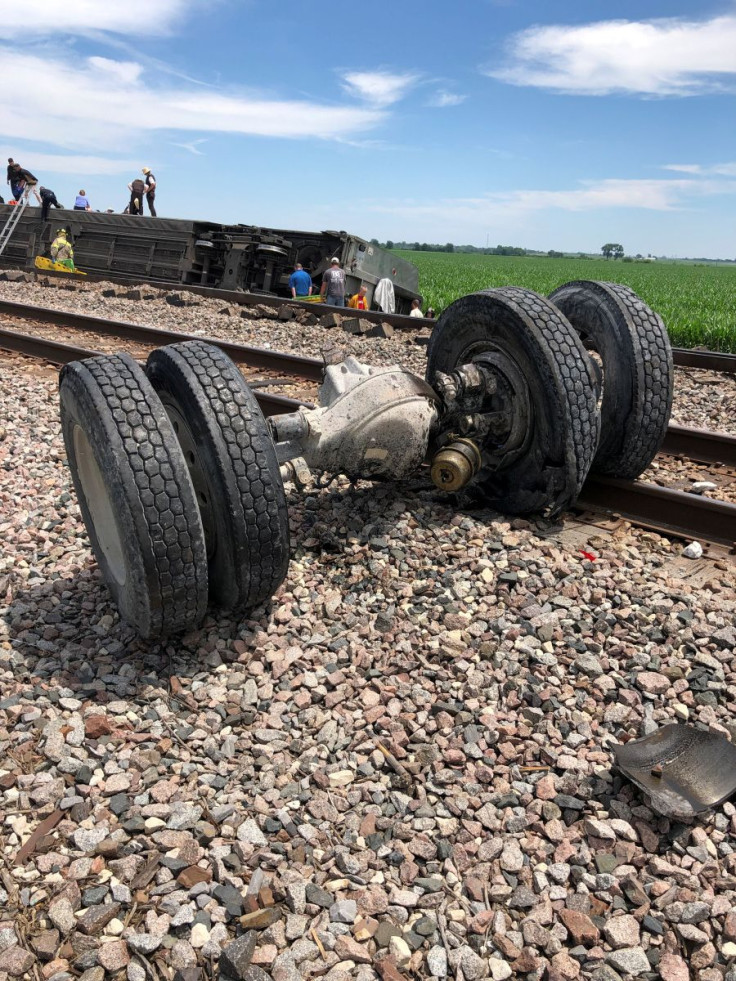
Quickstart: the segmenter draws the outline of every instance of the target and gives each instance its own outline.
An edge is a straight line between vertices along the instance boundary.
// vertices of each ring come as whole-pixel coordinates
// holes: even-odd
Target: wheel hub
[[[435,485],[440,489],[447,492],[453,492],[462,489],[480,469],[482,462],[481,452],[477,446],[472,440],[459,438],[454,440],[439,451],[432,460],[431,467],[431,477]]]
[[[465,354],[458,368],[448,375],[437,371],[434,380],[434,387],[441,396],[446,407],[444,444],[451,439],[450,432],[458,433],[467,440],[481,445],[483,466],[498,469],[510,464],[524,451],[532,420],[532,410],[528,384],[520,368],[506,353],[496,350],[476,350]]]

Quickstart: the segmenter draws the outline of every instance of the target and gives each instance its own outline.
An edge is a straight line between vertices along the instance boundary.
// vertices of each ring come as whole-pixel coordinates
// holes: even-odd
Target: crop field
[[[623,262],[618,260],[532,257],[512,257],[475,254],[402,251],[396,253],[415,263],[419,269],[419,288],[425,299],[425,307],[432,306],[437,315],[456,298],[479,289],[509,285],[523,286],[545,294],[566,282],[578,279],[612,281],[630,286],[665,321],[673,345],[686,347],[703,346],[713,350],[736,353],[736,266],[655,262]]]

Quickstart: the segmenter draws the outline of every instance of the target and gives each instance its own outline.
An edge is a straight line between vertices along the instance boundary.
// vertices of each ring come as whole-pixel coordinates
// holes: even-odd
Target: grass
[[[598,259],[493,256],[474,254],[402,251],[396,253],[415,263],[419,270],[419,288],[425,299],[425,305],[433,307],[437,315],[458,297],[481,289],[509,285],[523,286],[545,295],[564,283],[577,279],[611,281],[628,285],[665,321],[673,345],[685,347],[702,346],[715,351],[736,352],[736,265],[716,265],[657,262],[626,262]]]

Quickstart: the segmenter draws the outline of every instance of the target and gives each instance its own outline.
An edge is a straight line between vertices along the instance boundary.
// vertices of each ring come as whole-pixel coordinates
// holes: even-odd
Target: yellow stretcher
[[[61,263],[45,257],[39,256],[35,257],[35,268],[46,270],[84,276],[88,274],[78,269],[71,270],[66,266]]]

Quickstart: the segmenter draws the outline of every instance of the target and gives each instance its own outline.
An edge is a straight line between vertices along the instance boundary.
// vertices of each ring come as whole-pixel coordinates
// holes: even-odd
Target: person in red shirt
[[[367,298],[367,287],[364,285],[360,285],[359,292],[353,295],[348,302],[348,307],[361,310],[369,310],[369,304]]]

